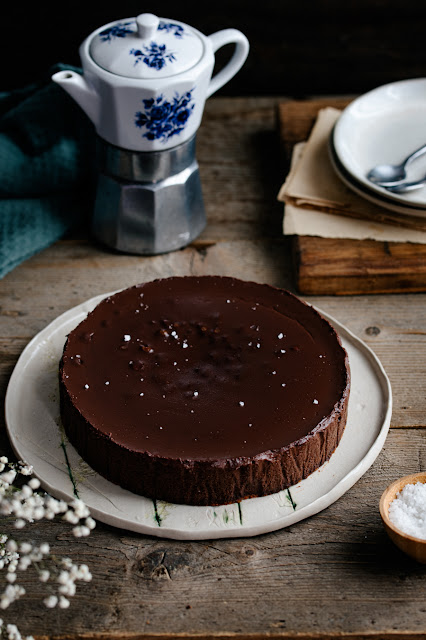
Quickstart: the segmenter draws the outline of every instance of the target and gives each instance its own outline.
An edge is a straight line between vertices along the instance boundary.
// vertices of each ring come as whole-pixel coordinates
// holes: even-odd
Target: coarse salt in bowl
[[[380,501],[380,512],[386,531],[393,542],[404,552],[419,562],[426,563],[426,471],[404,477],[391,484],[384,492]]]
[[[391,521],[398,529],[411,536],[426,540],[426,484],[418,481],[414,484],[407,483],[400,491],[390,504],[388,514]]]

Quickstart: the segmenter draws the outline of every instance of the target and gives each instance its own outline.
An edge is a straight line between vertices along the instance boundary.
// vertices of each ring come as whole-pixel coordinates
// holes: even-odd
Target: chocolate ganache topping
[[[163,279],[129,288],[103,300],[69,336],[63,354],[60,373],[62,419],[69,437],[89,464],[116,483],[149,497],[199,504],[222,503],[280,490],[294,480],[294,472],[283,478],[283,451],[291,451],[293,467],[302,464],[295,457],[297,443],[302,447],[317,432],[321,437],[303,466],[303,478],[325,461],[336,447],[345,424],[349,382],[347,356],[330,324],[313,309],[288,292],[264,285],[227,278],[206,276]],[[234,494],[229,494],[224,489],[230,478],[216,479],[220,468],[231,473]],[[165,485],[181,482],[184,486],[179,491]],[[238,478],[236,472],[244,468],[250,477]],[[279,474],[271,468],[261,462],[280,465]],[[257,466],[266,477],[254,478]],[[129,480],[131,466],[139,480]],[[334,425],[331,436],[325,434],[330,425]]]

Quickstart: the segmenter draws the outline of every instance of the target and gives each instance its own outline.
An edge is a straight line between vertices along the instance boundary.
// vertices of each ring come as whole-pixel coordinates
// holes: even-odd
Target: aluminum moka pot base
[[[180,249],[192,242],[205,229],[206,221],[198,164],[195,157],[195,134],[190,140],[170,149],[151,152],[136,152],[118,148],[98,138],[98,153],[99,175],[95,207],[92,224],[92,234],[102,243],[121,252],[143,255],[155,255]]]

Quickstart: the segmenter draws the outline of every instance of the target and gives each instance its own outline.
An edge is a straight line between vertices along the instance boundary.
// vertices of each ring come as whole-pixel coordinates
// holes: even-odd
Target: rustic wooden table
[[[69,609],[45,610],[40,601],[40,583],[28,574],[23,581],[28,595],[6,612],[18,622],[22,632],[42,637],[83,638],[245,638],[249,637],[306,638],[346,637],[405,638],[426,637],[426,568],[401,554],[386,537],[377,507],[382,490],[396,477],[426,469],[426,421],[425,376],[426,327],[425,296],[418,294],[347,297],[310,297],[310,301],[334,316],[374,349],[389,375],[394,393],[393,424],[383,450],[374,465],[350,491],[323,512],[285,530],[253,538],[198,542],[168,541],[120,531],[100,523],[89,538],[76,540],[62,523],[38,523],[29,529],[35,541],[48,540],[56,554],[68,555],[75,561],[89,564],[94,580],[79,589]],[[275,199],[286,170],[276,131],[276,109],[280,98],[218,99],[209,100],[197,143],[209,226],[194,245],[176,253],[151,258],[114,254],[82,236],[67,238],[14,269],[0,284],[1,393],[4,397],[9,377],[20,353],[30,339],[60,313],[94,295],[161,276],[195,274],[225,274],[294,289],[289,242],[281,237],[282,207]],[[1,449],[10,452],[3,427]],[[11,522],[3,521],[4,532],[13,531]]]

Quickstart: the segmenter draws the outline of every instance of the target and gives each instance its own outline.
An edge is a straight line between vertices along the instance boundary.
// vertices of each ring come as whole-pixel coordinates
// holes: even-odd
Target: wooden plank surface
[[[426,245],[407,243],[383,242],[371,240],[357,240],[326,238],[311,236],[295,236],[293,248],[298,291],[306,295],[326,294],[349,295],[372,293],[389,293],[422,292],[426,290]]]
[[[426,401],[424,391],[426,352],[425,295],[417,294],[344,297],[312,295],[306,299],[334,316],[374,349],[390,376],[395,398],[391,432],[375,464],[350,491],[325,511],[288,529],[253,538],[196,542],[167,541],[115,529],[100,523],[89,538],[76,540],[63,524],[40,522],[30,527],[34,542],[47,540],[55,553],[89,564],[94,582],[81,586],[68,610],[45,610],[40,603],[40,583],[29,572],[22,581],[28,595],[9,609],[23,632],[42,638],[135,638],[150,639],[207,638],[215,639],[276,638],[421,638],[426,632],[426,568],[403,556],[388,540],[379,519],[378,504],[381,493],[394,478],[426,468]],[[3,396],[15,362],[26,343],[60,313],[94,295],[162,276],[192,274],[230,275],[295,289],[290,242],[281,237],[282,207],[275,199],[285,171],[275,127],[276,107],[282,99],[215,99],[209,100],[199,136],[198,151],[209,223],[203,237],[193,246],[171,254],[148,258],[116,254],[93,243],[83,232],[61,241],[18,267],[0,282],[0,391]],[[9,451],[2,421],[1,451]],[[2,521],[4,531],[13,532],[12,522]]]
[[[350,295],[366,293],[385,293],[422,292],[426,291],[426,245],[411,243],[401,243],[358,240],[342,238],[336,239],[307,236],[293,236],[293,251],[298,291],[305,295],[325,294]],[[330,105],[341,110],[351,101],[347,98],[323,99],[307,101],[290,101],[279,105],[278,111],[280,132],[288,163],[290,158],[294,144],[307,139],[320,109]],[[398,223],[401,218],[383,208],[383,222]]]
[[[305,141],[308,136],[319,110],[329,106],[342,110],[356,97],[354,96],[348,96],[346,97],[322,98],[307,100],[298,100],[286,101],[278,106],[278,113],[280,134],[288,160],[289,160],[294,145],[299,142]]]

